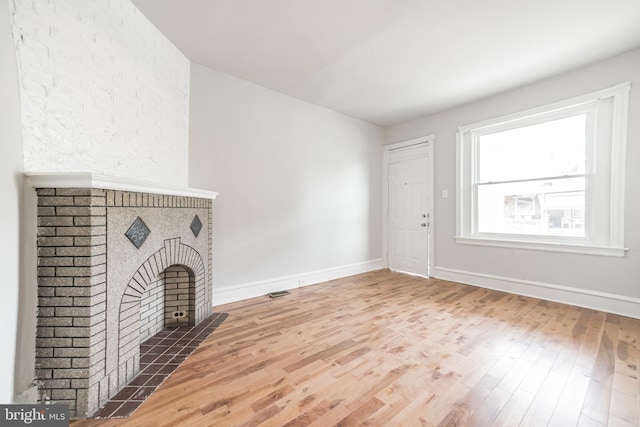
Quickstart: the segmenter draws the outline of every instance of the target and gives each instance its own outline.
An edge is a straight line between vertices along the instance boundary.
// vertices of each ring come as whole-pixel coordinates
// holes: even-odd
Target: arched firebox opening
[[[122,387],[136,376],[140,367],[140,344],[161,330],[165,327],[192,326],[197,324],[211,313],[204,297],[205,291],[205,265],[200,255],[191,247],[182,243],[177,238],[165,240],[164,246],[146,260],[132,277],[122,296],[119,313],[118,346],[117,358],[118,388]]]
[[[168,267],[152,282],[141,296],[140,305],[140,343],[165,328],[195,325],[195,276],[191,268],[181,265],[174,265]]]

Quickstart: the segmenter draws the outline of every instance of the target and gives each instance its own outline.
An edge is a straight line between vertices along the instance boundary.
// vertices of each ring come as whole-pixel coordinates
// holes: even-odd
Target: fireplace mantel
[[[82,418],[91,416],[136,377],[140,370],[140,346],[144,340],[163,329],[183,325],[195,326],[210,315],[212,306],[212,204],[219,193],[88,173],[27,173],[27,183],[36,190],[37,206],[37,275],[38,297],[36,343],[36,379],[40,402],[68,404],[71,418]]]
[[[166,195],[214,199],[218,196],[217,192],[191,188],[169,186],[169,185],[103,175],[83,172],[75,173],[26,173],[30,185],[34,188],[90,188],[147,193]]]

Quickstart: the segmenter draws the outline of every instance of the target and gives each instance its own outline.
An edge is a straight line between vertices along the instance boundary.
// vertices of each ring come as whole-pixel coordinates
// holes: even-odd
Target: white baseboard
[[[575,288],[552,284],[524,280],[472,272],[440,267],[434,267],[431,272],[431,277],[446,280],[517,294],[581,307],[594,309],[610,313],[617,314],[633,318],[640,319],[640,299],[620,295]]]
[[[319,283],[340,278],[385,268],[384,261],[380,259],[338,267],[270,279],[250,283],[218,288],[213,288],[213,306],[223,304],[266,295],[271,292],[292,289]]]

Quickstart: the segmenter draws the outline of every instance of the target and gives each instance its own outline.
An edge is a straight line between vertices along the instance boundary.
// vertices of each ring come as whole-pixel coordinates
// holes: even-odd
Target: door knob
[[[426,227],[427,224],[426,223],[422,223],[421,225],[422,227]]]

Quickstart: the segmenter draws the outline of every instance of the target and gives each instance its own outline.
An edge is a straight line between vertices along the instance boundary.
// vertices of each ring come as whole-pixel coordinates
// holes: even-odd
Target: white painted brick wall
[[[16,41],[20,71],[25,170],[30,171],[76,172],[83,171],[181,186],[188,185],[188,153],[190,64],[187,58],[156,29],[129,0],[14,0],[12,4],[14,36]]]

